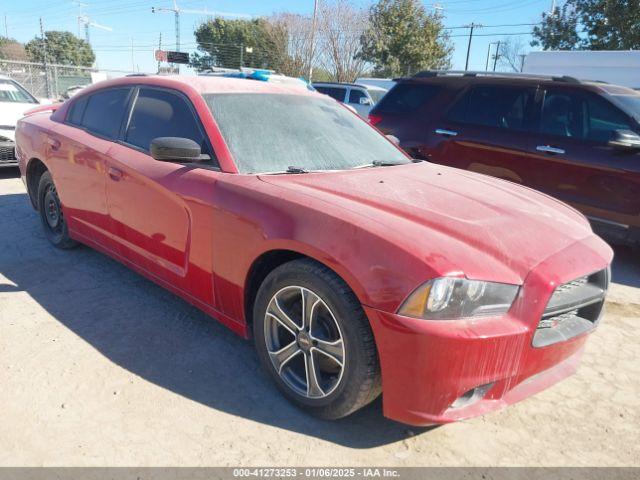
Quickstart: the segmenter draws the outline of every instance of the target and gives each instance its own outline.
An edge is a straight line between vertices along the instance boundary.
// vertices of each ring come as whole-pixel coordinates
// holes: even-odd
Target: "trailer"
[[[640,51],[539,51],[530,53],[524,58],[523,73],[541,74],[573,77],[584,80],[600,81],[625,86],[636,89],[640,89]]]

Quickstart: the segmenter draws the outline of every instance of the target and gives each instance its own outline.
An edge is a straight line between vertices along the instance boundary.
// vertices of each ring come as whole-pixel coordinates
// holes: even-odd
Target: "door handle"
[[[59,150],[61,146],[61,142],[59,140],[49,137],[47,138],[47,142],[50,147],[52,151],[57,151]]]
[[[550,146],[546,145],[540,145],[536,147],[536,150],[542,152],[551,154],[555,155],[556,154],[565,154],[565,150],[563,149]]]
[[[111,179],[115,181],[119,181],[123,176],[123,172],[120,170],[114,167],[109,167],[108,170],[108,174]]]
[[[457,136],[458,134],[458,132],[446,129],[441,129],[439,128],[435,130],[435,132],[436,134],[450,137]]]

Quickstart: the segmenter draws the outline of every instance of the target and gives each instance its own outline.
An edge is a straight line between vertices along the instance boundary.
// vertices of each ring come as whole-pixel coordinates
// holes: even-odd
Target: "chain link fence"
[[[80,87],[112,77],[122,76],[133,72],[124,70],[100,70],[93,68],[54,64],[47,64],[16,60],[0,59],[0,73],[18,82],[37,98],[46,98],[57,99],[66,96],[68,91],[74,87]]]

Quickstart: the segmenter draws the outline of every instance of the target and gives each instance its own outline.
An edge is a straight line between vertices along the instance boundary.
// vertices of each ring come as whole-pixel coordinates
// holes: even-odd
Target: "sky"
[[[90,28],[90,42],[97,56],[96,65],[101,69],[155,72],[157,64],[153,56],[161,32],[163,47],[171,50],[175,45],[174,13],[152,13],[151,7],[172,8],[172,0],[0,0],[0,20],[7,20],[0,25],[0,34],[25,42],[39,35],[39,18],[42,17],[45,30],[68,30],[84,38],[84,30],[79,28],[78,15],[86,15],[94,22],[112,30]],[[428,9],[436,8],[442,13],[455,50],[452,59],[454,69],[464,69],[468,42],[469,29],[461,27],[473,23],[484,26],[475,30],[471,46],[469,70],[485,70],[488,48],[496,48],[490,43],[510,38],[521,43],[529,51],[531,23],[539,22],[542,12],[550,10],[552,0],[435,0],[423,2]],[[179,8],[187,10],[205,10],[260,16],[285,11],[310,15],[313,10],[313,0],[178,0]],[[201,13],[181,13],[181,43],[183,51],[194,51],[196,47],[193,29],[207,17]],[[354,0],[366,8],[373,0]]]

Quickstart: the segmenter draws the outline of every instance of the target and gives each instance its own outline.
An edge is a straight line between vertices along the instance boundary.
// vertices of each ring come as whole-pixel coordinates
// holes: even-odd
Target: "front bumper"
[[[16,155],[15,143],[9,140],[5,141],[0,141],[0,168],[5,167],[12,167],[18,165],[18,161]]]
[[[549,299],[557,286],[586,274],[606,268],[612,260],[612,250],[601,240],[594,235],[554,255],[534,268],[525,280],[519,294],[507,315],[501,317],[450,321],[429,321],[405,317],[365,307],[365,311],[371,323],[379,353],[383,384],[383,409],[386,417],[415,426],[447,423],[483,414],[516,402],[550,386],[575,372],[588,335],[583,334],[562,342],[540,348],[532,347],[533,336]],[[467,392],[482,385],[490,385],[482,398],[466,406],[453,409],[452,404]]]

